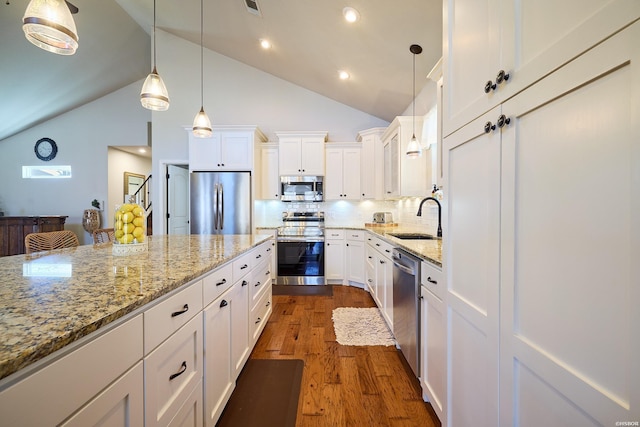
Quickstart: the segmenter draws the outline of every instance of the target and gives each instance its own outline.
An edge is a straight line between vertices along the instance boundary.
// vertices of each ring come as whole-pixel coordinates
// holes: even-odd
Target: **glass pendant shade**
[[[57,54],[66,55],[73,55],[76,51],[78,47],[78,37],[75,23],[68,6],[64,0],[31,0],[27,8],[23,17],[23,30],[27,39],[33,44],[43,49]]]
[[[162,79],[157,72],[155,65],[153,70],[147,77],[143,85],[140,95],[140,100],[143,107],[151,110],[160,111],[164,111],[169,108],[170,102],[166,87]]]
[[[414,134],[407,147],[406,156],[409,158],[417,158],[421,156],[422,154],[422,149]]]
[[[196,137],[203,138],[211,137],[212,133],[211,122],[209,118],[202,107],[194,119],[193,126],[193,133]]]

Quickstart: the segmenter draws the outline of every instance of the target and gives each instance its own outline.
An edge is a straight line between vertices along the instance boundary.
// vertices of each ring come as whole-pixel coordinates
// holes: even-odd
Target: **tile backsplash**
[[[318,203],[288,203],[277,201],[269,201],[259,200],[255,202],[255,227],[274,227],[282,224],[282,211],[316,211],[321,210],[325,212],[325,222],[326,226],[338,227],[343,226],[353,226],[362,227],[366,223],[372,223],[373,212],[392,212],[394,222],[406,225],[413,225],[424,229],[426,233],[435,234],[437,229],[437,219],[438,211],[437,206],[434,202],[428,201],[423,206],[422,216],[418,218],[417,213],[421,198],[404,198],[399,200],[381,201],[368,200],[364,201],[329,201]]]

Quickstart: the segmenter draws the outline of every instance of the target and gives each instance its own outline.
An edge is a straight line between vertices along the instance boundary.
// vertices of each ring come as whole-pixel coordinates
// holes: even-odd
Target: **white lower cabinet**
[[[327,283],[337,283],[341,284],[345,276],[344,262],[345,258],[345,254],[344,229],[330,229],[325,231],[325,279]]]
[[[251,348],[250,346],[249,317],[249,293],[250,277],[248,276],[239,280],[230,291],[228,295],[228,301],[230,305],[231,315],[231,346],[232,378],[235,380],[238,376],[249,356]]]
[[[145,426],[167,426],[175,416],[186,400],[197,383],[201,381],[203,369],[202,363],[203,341],[203,332],[202,319],[198,314],[159,346],[144,359],[145,399]]]
[[[214,426],[217,421],[235,386],[235,372],[231,358],[231,341],[232,303],[229,297],[230,292],[226,292],[204,309],[204,378],[205,426]]]
[[[393,333],[393,262],[391,257],[393,246],[385,241],[370,234],[367,238],[367,262],[371,261],[373,269],[370,273],[375,275],[369,278],[373,282],[369,289],[373,289],[373,297],[390,329]]]
[[[103,391],[68,420],[60,425],[64,427],[110,426],[140,426],[144,424],[143,362],[140,361],[126,373]]]
[[[365,262],[364,264],[365,248],[364,237],[365,231],[359,230],[350,230],[345,230],[345,279],[350,284],[358,286],[363,286],[365,282]]]
[[[446,413],[446,381],[447,377],[446,370],[446,307],[442,300],[435,295],[424,286],[421,286],[421,364],[420,381],[423,393],[423,399],[431,403],[433,409],[443,425],[446,425],[445,419]]]
[[[182,406],[171,421],[168,427],[198,427],[203,425],[203,395],[202,380],[196,385],[191,393],[187,398]]]

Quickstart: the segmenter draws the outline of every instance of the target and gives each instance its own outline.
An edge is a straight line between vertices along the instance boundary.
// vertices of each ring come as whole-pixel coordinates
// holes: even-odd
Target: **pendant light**
[[[140,93],[140,100],[143,107],[155,111],[164,111],[169,108],[170,102],[166,87],[162,79],[157,72],[156,63],[156,1],[154,0],[153,7],[153,67],[152,71],[146,78]]]
[[[73,55],[76,51],[78,47],[78,36],[74,20],[71,13],[70,6],[63,0],[31,0],[27,8],[23,17],[23,30],[28,41],[44,50],[62,55]],[[73,7],[77,13],[77,8]]]
[[[415,55],[422,53],[422,46],[414,44],[410,46],[410,51],[413,55],[413,95],[412,108],[413,134],[411,139],[407,147],[406,157],[411,158],[419,158],[422,154],[422,148],[420,144],[417,140],[415,134],[415,96],[416,98],[415,89]]]
[[[203,0],[201,0],[201,38],[200,42],[201,48],[201,108],[195,117],[193,124],[193,133],[196,137],[203,138],[211,137],[212,133],[211,123],[209,118],[205,112],[203,106]]]

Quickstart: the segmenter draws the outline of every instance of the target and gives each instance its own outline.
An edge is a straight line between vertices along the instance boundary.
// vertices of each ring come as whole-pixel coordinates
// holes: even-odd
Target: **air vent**
[[[257,0],[244,0],[248,11],[253,14],[261,17],[261,13],[258,5]]]

